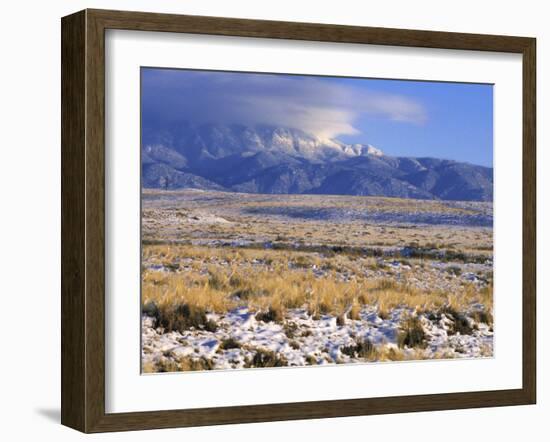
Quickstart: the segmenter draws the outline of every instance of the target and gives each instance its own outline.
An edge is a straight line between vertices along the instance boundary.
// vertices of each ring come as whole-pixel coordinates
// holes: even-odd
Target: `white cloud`
[[[353,134],[358,132],[354,125],[362,115],[417,124],[424,122],[427,118],[425,108],[415,100],[401,95],[373,92],[367,89],[349,86],[322,77],[208,72],[173,70],[152,70],[145,72],[143,79],[143,112],[149,117],[161,122],[168,120],[187,120],[199,123],[218,123],[252,125],[261,124],[297,128],[324,138],[330,138],[345,134]]]

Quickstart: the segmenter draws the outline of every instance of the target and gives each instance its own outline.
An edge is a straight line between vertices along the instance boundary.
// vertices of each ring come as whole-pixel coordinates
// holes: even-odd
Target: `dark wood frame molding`
[[[62,19],[62,338],[62,424],[86,432],[96,432],[333,417],[528,404],[536,402],[536,94],[536,42],[534,38],[286,22],[100,10],[84,10]],[[110,414],[105,413],[105,305],[104,300],[105,278],[104,260],[105,242],[105,173],[104,169],[105,137],[105,86],[104,81],[105,29],[121,29],[351,43],[519,53],[523,58],[523,383],[521,389],[277,404]]]

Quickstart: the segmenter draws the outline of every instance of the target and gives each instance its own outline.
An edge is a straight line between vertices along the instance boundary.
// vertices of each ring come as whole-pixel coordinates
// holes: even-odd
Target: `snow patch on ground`
[[[182,358],[187,358],[208,360],[214,369],[238,369],[247,366],[258,351],[269,351],[284,359],[288,366],[318,365],[340,363],[367,362],[364,358],[343,353],[343,349],[367,340],[379,350],[393,348],[397,350],[397,342],[403,317],[412,313],[403,309],[394,309],[386,319],[380,318],[374,308],[364,308],[357,320],[346,319],[344,324],[338,324],[336,316],[324,315],[315,320],[305,309],[294,309],[287,312],[284,324],[257,320],[254,313],[250,312],[247,307],[241,307],[222,315],[210,314],[209,318],[218,324],[217,332],[191,329],[182,332],[174,331],[165,333],[163,329],[155,327],[155,320],[147,316],[142,316],[142,360],[144,364],[157,362],[162,359],[177,361]],[[493,331],[487,324],[476,324],[471,335],[449,334],[453,320],[444,315],[434,320],[421,313],[419,317],[426,336],[426,347],[422,349],[401,348],[405,357],[422,351],[421,359],[442,358],[473,358],[493,355]],[[238,344],[238,348],[222,348],[222,343],[230,339]]]

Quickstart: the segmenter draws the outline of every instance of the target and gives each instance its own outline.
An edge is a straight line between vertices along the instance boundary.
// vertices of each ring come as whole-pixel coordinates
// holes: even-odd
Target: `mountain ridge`
[[[398,197],[424,199],[441,199],[475,201],[493,201],[493,168],[457,161],[425,157],[396,157],[385,155],[382,150],[368,144],[347,144],[335,139],[323,139],[296,129],[264,126],[251,127],[236,125],[192,125],[188,123],[179,123],[160,131],[144,128],[142,136],[142,183],[144,187],[169,189],[188,188],[231,191],[251,193],[331,194]]]

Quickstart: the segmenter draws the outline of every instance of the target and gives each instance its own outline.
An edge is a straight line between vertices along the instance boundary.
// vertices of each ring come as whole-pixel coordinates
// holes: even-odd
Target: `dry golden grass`
[[[376,265],[372,259],[362,262],[338,255],[322,259],[314,254],[270,250],[228,249],[173,245],[169,246],[146,246],[143,253],[146,262],[166,265],[170,268],[178,268],[175,263],[190,260],[187,271],[164,271],[144,270],[142,280],[142,301],[144,306],[154,303],[160,315],[174,315],[174,306],[186,306],[185,315],[200,319],[186,321],[200,324],[206,313],[223,313],[238,306],[245,305],[253,311],[261,312],[268,319],[279,320],[284,317],[286,310],[305,307],[315,318],[325,313],[357,320],[362,306],[376,306],[381,317],[387,317],[394,308],[404,307],[421,312],[438,311],[444,307],[461,312],[478,303],[484,305],[487,312],[492,311],[492,286],[481,290],[472,285],[466,285],[456,292],[425,291],[385,278],[366,278],[361,270],[366,265]],[[316,276],[310,268],[311,264],[326,270],[323,276]],[[345,281],[339,276],[343,270],[348,272],[353,276]],[[165,321],[167,328],[172,328],[173,324]]]
[[[173,359],[161,357],[155,361],[150,361],[143,364],[142,369],[143,373],[149,374],[152,373],[157,373],[189,371],[195,371],[210,370],[214,368],[213,362],[205,358],[193,358],[188,356],[186,357],[182,357],[178,359]]]
[[[428,323],[436,324],[445,317],[449,333],[472,334],[483,329],[479,323],[492,324],[493,299],[492,286],[492,228],[484,227],[398,224],[392,220],[425,212],[431,215],[468,216],[491,216],[491,204],[408,200],[382,198],[306,195],[258,195],[187,191],[143,191],[142,307],[144,314],[156,318],[157,334],[175,330],[201,336],[205,330],[223,336],[218,351],[220,358],[229,349],[246,354],[239,367],[271,367],[288,365],[289,361],[265,348],[258,348],[225,336],[227,322],[220,316],[239,306],[246,306],[261,322],[279,322],[293,349],[297,350],[313,334],[309,326],[302,329],[291,309],[304,309],[315,319],[327,314],[336,318],[337,325],[344,326],[352,320],[371,321],[373,310],[396,327],[396,341],[371,343],[355,333],[336,360],[323,348],[304,355],[306,365],[328,362],[344,363],[349,359],[367,361],[399,361],[458,357],[452,349],[435,350],[426,344],[429,336]],[[185,357],[151,348],[145,348],[144,372],[211,370],[217,362],[194,353]],[[361,213],[384,214],[377,218],[361,217]],[[492,355],[492,346],[487,344],[481,354]]]

